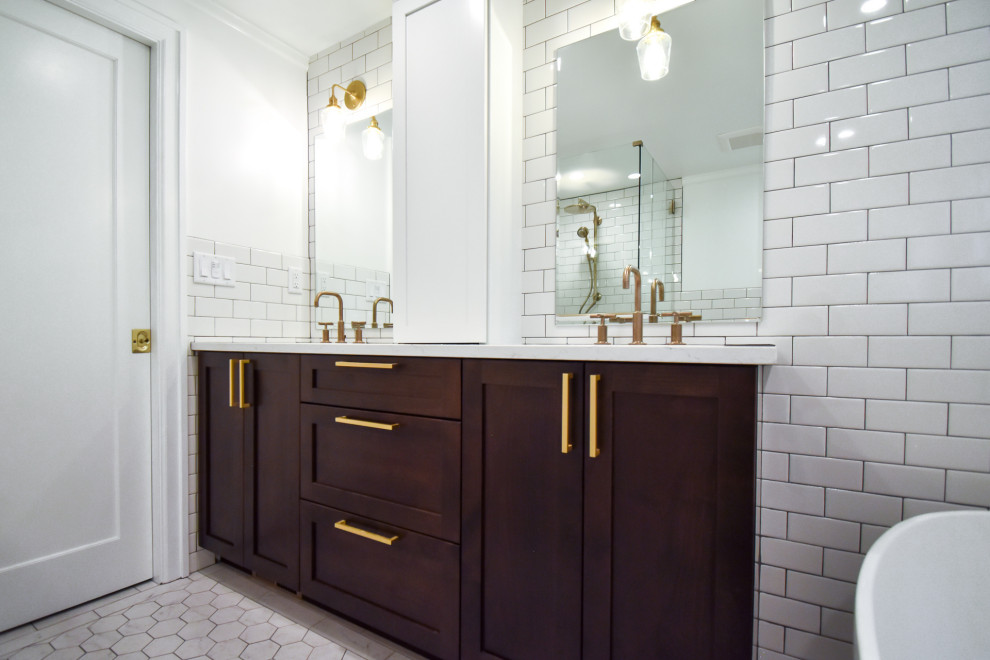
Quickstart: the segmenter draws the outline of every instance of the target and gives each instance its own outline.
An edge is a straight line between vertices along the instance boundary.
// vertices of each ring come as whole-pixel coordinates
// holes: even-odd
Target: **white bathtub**
[[[990,512],[965,511],[927,514],[903,521],[884,533],[868,552],[859,575],[855,601],[855,652],[860,660],[960,659],[990,659]]]

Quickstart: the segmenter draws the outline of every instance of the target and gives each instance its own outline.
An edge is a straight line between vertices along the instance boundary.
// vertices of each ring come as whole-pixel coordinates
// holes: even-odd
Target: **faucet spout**
[[[373,303],[372,328],[378,328],[377,319],[377,307],[379,302],[386,301],[389,305],[389,311],[392,312],[394,311],[393,301],[386,297],[377,297]],[[387,324],[383,323],[383,327],[388,327],[392,324]]]
[[[623,271],[622,285],[624,289],[630,288],[630,274],[634,275],[634,301],[633,324],[633,345],[642,345],[646,343],[643,340],[643,324],[641,298],[641,294],[642,284],[640,271],[634,266],[628,264]]]
[[[664,286],[663,282],[656,278],[651,281],[651,300],[649,320],[650,323],[658,323],[658,317],[656,307],[658,301],[663,302],[665,297]]]
[[[343,302],[341,295],[335,292],[325,291],[321,291],[315,296],[314,303],[314,308],[319,308],[320,299],[325,296],[331,296],[336,298],[338,303],[337,339],[337,343],[345,343],[344,318]],[[323,333],[323,343],[329,342],[329,335],[327,327],[330,323],[320,323],[324,326]]]

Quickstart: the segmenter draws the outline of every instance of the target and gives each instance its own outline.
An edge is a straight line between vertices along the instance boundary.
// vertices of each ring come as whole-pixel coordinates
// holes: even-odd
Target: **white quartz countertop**
[[[190,348],[195,351],[290,353],[325,355],[358,355],[375,356],[550,360],[716,364],[773,364],[776,360],[777,350],[775,345],[709,345],[691,344],[679,346],[652,344],[638,346],[624,345],[505,345],[483,344],[404,344],[264,343],[193,341]]]

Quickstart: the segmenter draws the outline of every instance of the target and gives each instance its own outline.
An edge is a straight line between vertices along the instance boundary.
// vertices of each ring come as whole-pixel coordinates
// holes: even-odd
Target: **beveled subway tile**
[[[908,44],[906,48],[907,74],[950,67],[990,59],[990,28],[982,28]]]
[[[878,81],[905,75],[906,71],[903,45],[867,53],[829,62],[829,89],[834,90]]]
[[[856,25],[843,29],[833,30],[820,34],[803,38],[794,42],[793,47],[793,61],[796,68],[804,67],[863,53],[865,52],[865,31],[863,25]]]
[[[796,126],[801,126],[865,115],[867,111],[867,89],[865,85],[794,99],[794,121]]]
[[[951,138],[952,150],[952,165],[957,166],[990,162],[990,129],[980,130],[953,134]]]
[[[819,33],[826,32],[826,9],[824,5],[818,5],[797,11],[793,11],[767,19],[765,25],[766,45],[771,46]]]
[[[832,122],[830,126],[830,144],[833,151],[898,141],[907,139],[909,127],[908,111],[901,109]]]
[[[794,185],[801,186],[863,178],[869,176],[868,165],[869,161],[867,148],[860,148],[822,154],[795,159],[794,164]]]
[[[949,337],[870,337],[868,364],[872,367],[934,368],[948,368],[955,340]]]
[[[868,87],[868,112],[874,113],[949,100],[950,74],[944,69],[939,70],[870,83]]]
[[[773,161],[828,152],[829,146],[829,128],[828,124],[823,123],[816,125],[768,133],[765,137],[766,142],[764,158],[768,161]]]
[[[947,234],[950,226],[950,202],[922,204],[874,209],[869,210],[869,236],[870,240],[893,238]]]
[[[990,196],[990,163],[953,167],[911,173],[911,202],[915,203],[985,197]]]
[[[765,99],[767,104],[825,92],[829,90],[829,64],[823,64],[766,76],[765,81],[766,94]]]
[[[910,135],[913,138],[950,133],[990,128],[990,97],[980,96],[958,99],[911,108],[909,117]]]
[[[793,224],[793,245],[798,246],[817,245],[850,242],[866,240],[868,236],[868,215],[866,210],[859,210],[840,213],[835,213],[813,216],[807,216],[794,219]]]
[[[949,68],[949,85],[950,95],[952,99],[990,93],[990,60]]]
[[[941,36],[946,33],[946,21],[945,10],[943,6],[935,6],[927,9],[892,16],[872,21],[866,24],[866,41],[867,49],[871,51],[875,50]]]
[[[914,171],[948,167],[952,164],[953,145],[950,136],[944,135],[930,138],[926,138],[872,146],[869,149],[869,176],[878,176],[897,173],[906,173]]]
[[[827,16],[829,29],[833,30],[850,25],[866,22],[902,12],[903,8],[902,0],[891,0],[877,7],[878,3],[865,3],[860,0],[835,0],[829,2]]]

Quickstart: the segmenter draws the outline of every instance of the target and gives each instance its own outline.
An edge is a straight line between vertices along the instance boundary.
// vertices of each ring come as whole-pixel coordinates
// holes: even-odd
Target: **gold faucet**
[[[390,312],[394,312],[393,305],[393,301],[386,297],[377,297],[373,303],[373,314],[371,328],[378,328],[377,319],[377,304],[382,301],[388,302]],[[383,328],[390,328],[394,325],[391,323],[383,323]]]
[[[314,307],[319,309],[319,301],[324,296],[332,296],[337,299],[339,311],[339,317],[337,323],[337,343],[345,343],[346,341],[344,326],[344,317],[343,302],[340,294],[328,291],[321,291],[316,296],[314,300]],[[322,339],[322,343],[329,343],[329,331],[328,327],[332,323],[321,323],[318,324],[323,326]]]
[[[651,303],[650,308],[649,323],[658,323],[658,317],[656,309],[656,305],[658,301],[663,302],[665,297],[663,282],[656,278],[651,281]]]
[[[627,265],[623,272],[622,285],[624,289],[630,288],[629,277],[631,272],[634,276],[634,284],[635,288],[634,295],[633,330],[632,334],[633,338],[632,345],[644,345],[643,336],[643,322],[641,304],[641,288],[642,288],[640,271],[632,265]]]

